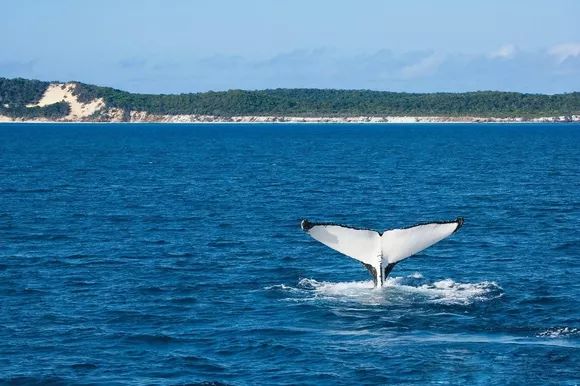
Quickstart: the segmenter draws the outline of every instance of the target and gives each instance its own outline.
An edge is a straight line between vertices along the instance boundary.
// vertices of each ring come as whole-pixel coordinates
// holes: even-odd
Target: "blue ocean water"
[[[580,374],[580,125],[565,124],[405,125],[208,125],[110,124],[102,125],[0,124],[0,374],[3,384],[175,384],[210,382],[239,385],[293,384],[579,384]],[[380,230],[464,215],[466,225],[450,238],[396,266],[385,288],[376,290],[362,265],[312,240],[298,228],[300,219],[337,222]]]

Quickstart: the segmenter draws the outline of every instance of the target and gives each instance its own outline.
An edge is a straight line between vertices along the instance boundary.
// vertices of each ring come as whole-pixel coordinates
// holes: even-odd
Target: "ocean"
[[[212,124],[202,125],[126,124],[1,124],[0,135],[0,384],[125,384],[342,385],[365,384],[578,385],[580,377],[580,124],[356,124]],[[402,227],[425,221],[453,219],[464,216],[464,227],[450,238],[397,265],[383,288],[376,289],[363,265],[314,241],[299,228],[300,220],[327,221],[380,230]]]

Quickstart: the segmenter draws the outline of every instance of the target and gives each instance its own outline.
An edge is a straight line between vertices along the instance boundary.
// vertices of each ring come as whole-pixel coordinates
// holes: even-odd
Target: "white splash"
[[[432,302],[444,304],[461,304],[465,305],[477,302],[481,302],[502,296],[501,289],[495,282],[486,281],[478,283],[458,283],[449,278],[429,284],[424,284],[416,288],[416,291],[421,292],[428,296]]]
[[[503,290],[497,283],[488,281],[476,283],[458,283],[451,279],[446,279],[430,283],[426,281],[420,273],[414,273],[405,277],[389,277],[382,288],[375,288],[372,281],[338,282],[322,282],[312,279],[301,279],[297,287],[282,285],[267,287],[268,290],[278,290],[294,295],[290,300],[296,301],[305,300],[323,300],[343,302],[352,302],[367,305],[378,305],[419,303],[451,305],[469,305],[474,303],[488,301],[503,296]]]
[[[298,288],[297,288],[283,284],[279,284],[277,285],[273,285],[264,287],[265,290],[272,290],[286,292],[293,292],[298,293],[302,291]]]

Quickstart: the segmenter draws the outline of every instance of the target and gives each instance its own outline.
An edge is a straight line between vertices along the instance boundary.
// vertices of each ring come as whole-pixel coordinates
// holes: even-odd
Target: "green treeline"
[[[68,103],[62,102],[42,107],[26,107],[27,104],[33,104],[39,101],[46,89],[51,83],[34,80],[0,78],[0,115],[26,119],[43,118],[54,119],[63,117],[69,114],[70,108]]]
[[[146,111],[156,114],[200,114],[221,116],[254,115],[297,116],[427,116],[458,116],[505,117],[522,116],[526,117],[541,116],[568,115],[580,112],[580,93],[550,95],[487,91],[463,93],[402,93],[362,90],[304,89],[280,89],[253,91],[233,90],[222,92],[210,92],[173,95],[160,95],[134,94],[110,88],[80,84],[78,89],[79,96],[90,100],[96,97],[103,97],[109,106],[132,110]]]
[[[4,107],[4,105],[8,104],[13,107],[21,107],[27,104],[37,102],[42,96],[44,92],[50,83],[34,80],[28,80],[19,78],[13,79],[0,78],[0,105]]]
[[[3,115],[15,118],[30,119],[40,118],[55,119],[61,118],[69,114],[70,110],[69,104],[65,102],[60,102],[42,107],[27,107],[23,106],[8,108],[0,107],[0,115]]]
[[[401,93],[365,90],[299,89],[279,89],[252,91],[237,90],[169,95],[136,94],[110,88],[78,83],[75,94],[82,101],[86,102],[102,96],[108,106],[130,110],[145,111],[155,114],[201,114],[227,117],[241,115],[308,116],[314,117],[323,116],[437,116],[520,117],[553,116],[580,114],[580,92],[552,95],[488,91],[461,93]],[[30,80],[0,78],[0,115],[12,109],[21,113],[24,105],[38,100],[49,83]],[[66,114],[62,108],[49,111],[44,109],[40,114]]]

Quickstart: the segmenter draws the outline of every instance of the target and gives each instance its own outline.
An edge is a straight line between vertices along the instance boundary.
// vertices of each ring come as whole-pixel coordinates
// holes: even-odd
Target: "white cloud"
[[[360,52],[355,54],[327,48],[294,50],[267,57],[227,55],[199,56],[189,51],[171,56],[163,55],[142,56],[147,59],[145,65],[124,69],[122,65],[140,64],[139,60],[123,62],[108,57],[97,63],[82,57],[65,67],[61,59],[56,57],[49,61],[31,62],[30,66],[0,60],[0,76],[20,76],[44,79],[77,80],[145,93],[175,93],[214,90],[240,89],[289,88],[332,88],[365,89],[418,92],[486,90],[498,90],[554,93],[580,91],[580,41],[578,47],[568,44],[531,51],[507,45],[494,52],[497,59],[491,59],[491,52],[469,53],[437,53],[433,51],[401,51],[381,50],[374,52]]]
[[[423,58],[417,62],[403,67],[400,72],[403,79],[411,79],[425,76],[433,74],[437,69],[444,61],[444,57],[441,55],[434,53],[434,54],[427,56]]]
[[[510,59],[514,57],[517,51],[517,47],[515,45],[511,44],[507,44],[502,46],[498,49],[497,50],[490,53],[489,57],[493,59]]]
[[[565,43],[563,44],[555,45],[548,50],[549,55],[556,57],[560,63],[566,60],[567,58],[572,57],[580,56],[580,43]]]

